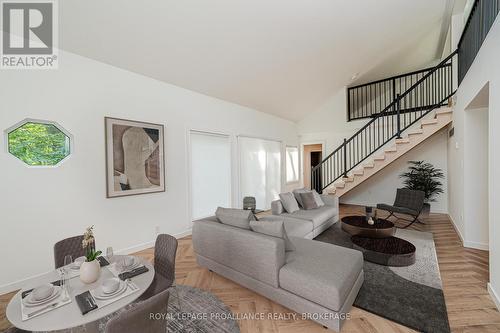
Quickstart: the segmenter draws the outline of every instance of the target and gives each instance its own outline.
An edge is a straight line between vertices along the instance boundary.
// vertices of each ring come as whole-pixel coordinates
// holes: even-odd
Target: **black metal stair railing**
[[[396,95],[392,101],[364,126],[348,139],[344,139],[344,142],[311,171],[311,187],[321,193],[326,188],[342,177],[347,177],[348,173],[391,140],[400,137],[403,132],[433,110],[447,104],[449,99],[455,92],[453,84],[453,64],[457,51],[455,51],[436,66],[428,71],[419,79],[404,91]]]
[[[347,88],[347,116],[349,121],[376,117],[379,113],[383,111],[395,100],[397,95],[403,93],[411,87],[434,68],[424,69],[391,77]],[[427,107],[427,104],[420,107]],[[444,66],[450,66],[449,63]]]
[[[473,5],[469,16],[458,44],[458,63],[458,83],[460,84],[474,61],[489,31],[493,25],[497,16],[500,11],[500,0],[476,0]]]

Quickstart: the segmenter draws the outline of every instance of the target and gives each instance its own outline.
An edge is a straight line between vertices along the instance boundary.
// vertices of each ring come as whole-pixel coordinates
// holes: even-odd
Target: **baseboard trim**
[[[47,271],[33,276],[0,286],[0,295],[12,292],[21,289],[27,285],[34,284],[39,277],[51,272],[52,271]],[[155,239],[147,242],[126,248],[118,250],[114,253],[121,255],[129,254],[141,251],[149,248],[154,247]],[[172,235],[178,239],[188,236],[192,234],[191,228],[190,228],[180,233]]]
[[[485,243],[474,242],[470,241],[464,241],[466,242],[462,242],[464,247],[469,248],[471,248],[481,250],[489,251],[489,244]]]
[[[481,250],[489,251],[489,245],[488,243],[484,243],[469,241],[465,240],[460,230],[457,226],[454,220],[450,214],[447,215],[452,223],[452,225],[459,237],[461,241],[463,247],[476,249]]]
[[[454,220],[450,214],[448,214],[448,216],[450,220],[452,223],[451,223],[456,232],[459,237],[462,244],[464,247],[464,238],[460,230],[457,226]]]
[[[491,285],[491,283],[487,283],[488,291],[496,306],[499,311],[500,311],[500,298],[498,294],[495,291]]]

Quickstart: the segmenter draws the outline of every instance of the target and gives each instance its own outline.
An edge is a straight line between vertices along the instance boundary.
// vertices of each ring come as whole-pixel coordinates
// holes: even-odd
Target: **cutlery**
[[[60,303],[59,301],[54,303],[53,303],[46,306],[33,312],[28,314],[27,317],[30,318],[43,312],[49,309],[52,309],[57,307]]]
[[[89,295],[91,296],[87,299],[89,302],[91,307],[97,307],[97,305],[92,295]]]
[[[127,288],[128,287],[133,290],[133,291],[138,289],[139,288],[134,285],[133,286],[132,282],[130,278],[126,280],[127,284]]]

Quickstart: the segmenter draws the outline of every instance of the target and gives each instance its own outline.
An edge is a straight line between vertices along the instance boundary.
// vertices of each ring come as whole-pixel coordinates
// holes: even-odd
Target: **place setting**
[[[58,282],[43,284],[31,290],[24,291],[21,296],[22,300],[21,305],[22,320],[25,321],[68,304],[72,302],[68,292],[66,284],[62,281],[56,281]]]
[[[131,281],[131,278],[149,271],[142,263],[139,259],[133,256],[121,256],[117,261],[107,265],[113,277],[104,279],[98,287],[75,296],[76,301],[83,315],[84,315],[96,309],[104,307],[130,295],[140,290],[140,289],[135,283]],[[108,259],[112,256],[108,255]]]

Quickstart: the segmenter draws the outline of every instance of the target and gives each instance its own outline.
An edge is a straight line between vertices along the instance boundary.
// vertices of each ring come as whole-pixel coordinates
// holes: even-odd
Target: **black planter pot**
[[[430,203],[424,203],[423,209],[422,210],[419,216],[420,217],[424,218],[429,217],[430,211],[431,206]]]

